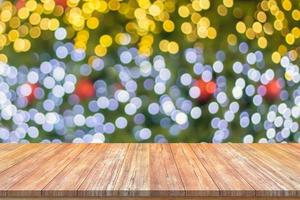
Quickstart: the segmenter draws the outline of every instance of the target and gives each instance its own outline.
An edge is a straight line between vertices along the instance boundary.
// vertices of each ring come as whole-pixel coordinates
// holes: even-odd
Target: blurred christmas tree
[[[0,138],[2,142],[192,142],[269,142],[300,141],[299,123],[300,113],[300,74],[299,70],[300,52],[299,41],[300,1],[282,0],[245,1],[173,0],[131,0],[127,1],[109,0],[17,0],[0,2]]]

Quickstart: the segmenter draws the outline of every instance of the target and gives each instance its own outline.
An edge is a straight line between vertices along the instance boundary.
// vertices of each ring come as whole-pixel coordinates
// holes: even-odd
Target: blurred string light
[[[295,25],[300,19],[300,12],[296,4],[289,0],[280,1],[266,0],[259,2],[251,15],[245,14],[239,4],[231,0],[214,3],[208,0],[196,0],[183,2],[179,5],[174,1],[155,1],[151,2],[147,0],[122,2],[114,0],[105,1],[97,0],[80,2],[75,0],[60,1],[48,0],[39,1],[31,0],[25,2],[19,1],[15,4],[10,1],[2,1],[0,8],[0,48],[4,53],[0,53],[0,119],[3,124],[0,129],[0,139],[5,142],[28,142],[32,140],[42,138],[42,142],[55,142],[68,141],[77,143],[86,142],[102,142],[109,141],[110,135],[125,129],[131,133],[137,141],[167,142],[168,138],[179,137],[182,132],[195,131],[194,126],[204,122],[212,133],[211,141],[217,143],[225,141],[238,131],[243,134],[242,141],[246,143],[255,142],[254,132],[260,134],[259,142],[269,142],[300,141],[299,123],[300,113],[300,98],[299,45],[300,29]],[[53,40],[54,58],[48,55],[46,59],[40,57],[40,66],[13,66],[9,64],[16,55],[33,50],[34,44],[42,40]],[[123,24],[113,24],[123,28],[112,32],[103,19],[113,13],[125,20]],[[211,11],[231,21],[234,28],[227,31],[221,29],[222,21],[214,20],[205,14]],[[220,38],[226,43],[213,50],[215,59],[210,62],[205,53],[209,51],[204,40],[208,42],[219,42]],[[108,81],[102,77],[95,78],[94,73],[105,74],[117,74]],[[205,99],[200,101],[207,89],[211,91]],[[232,54],[236,56],[232,62],[228,62]],[[273,38],[280,38],[280,43],[273,42]],[[165,32],[171,37],[162,38]],[[47,133],[53,134],[50,141]],[[158,133],[156,127],[162,127]],[[247,104],[254,105],[249,108]]]
[[[263,66],[265,70],[260,70],[249,59],[253,57],[253,53],[244,54],[245,61],[235,61],[232,65],[232,71],[236,74],[232,88],[222,86],[224,80],[223,62],[219,60],[215,61],[211,66],[205,64],[201,58],[203,56],[200,49],[186,49],[185,56],[190,52],[197,52],[194,58],[186,56],[186,62],[194,65],[205,66],[202,71],[192,73],[182,72],[177,81],[171,72],[178,66],[170,66],[167,57],[159,56],[148,57],[133,53],[138,49],[132,49],[121,48],[119,56],[120,64],[115,64],[114,70],[119,73],[118,80],[123,87],[112,87],[101,79],[94,82],[92,86],[96,92],[85,98],[89,99],[88,108],[79,104],[80,93],[75,91],[79,84],[83,84],[84,79],[79,79],[71,73],[71,66],[81,61],[70,55],[74,50],[68,46],[69,57],[74,61],[67,63],[61,62],[59,57],[41,63],[39,68],[15,67],[4,63],[0,64],[1,85],[0,99],[1,117],[2,122],[11,121],[16,125],[9,127],[1,127],[1,140],[8,142],[29,142],[28,138],[37,139],[41,133],[56,133],[59,137],[51,142],[59,142],[61,137],[74,142],[106,142],[106,134],[112,134],[118,130],[131,128],[136,140],[140,141],[147,140],[154,137],[152,128],[157,125],[167,129],[170,135],[176,136],[189,127],[192,122],[212,116],[210,126],[215,131],[212,141],[218,143],[226,140],[233,132],[233,125],[238,120],[240,128],[247,133],[251,130],[266,133],[260,142],[283,142],[293,134],[299,138],[300,92],[298,85],[299,79],[285,79],[295,90],[285,96],[286,89],[282,91],[279,97],[284,103],[268,105],[268,101],[264,97],[259,85],[265,85],[272,81],[278,72]],[[193,84],[199,77],[204,81],[212,81],[212,70],[217,81],[217,89],[211,102],[202,106],[197,103],[202,90]],[[299,76],[299,66],[293,63],[287,55],[281,61],[283,70],[293,70],[294,77]],[[94,71],[109,70],[102,58],[94,58],[89,68]],[[251,102],[256,108],[250,111],[241,107],[245,96],[252,97]],[[140,93],[144,91],[154,92],[160,98],[146,100]],[[184,97],[178,94],[178,87],[184,87],[188,92],[189,97]],[[254,137],[250,134],[246,134],[243,141],[248,143],[254,141]],[[133,74],[133,68],[127,67],[134,62],[138,66]],[[72,134],[74,129],[83,131],[80,135]],[[147,121],[156,125],[146,126],[145,120],[147,114]],[[116,112],[114,117],[107,116],[107,112]],[[162,134],[157,141],[167,141]],[[67,105],[62,102],[66,96],[69,100]],[[149,80],[153,80],[152,87],[147,87]],[[126,60],[124,56],[130,57],[130,61]],[[86,71],[80,71],[83,77]],[[10,81],[17,78],[18,82]],[[147,112],[140,112],[145,108]],[[46,138],[43,142],[50,142]],[[32,103],[36,104],[31,108]],[[66,46],[62,42],[61,46]]]
[[[212,20],[207,13],[212,12],[224,18],[228,18],[233,25],[231,31],[223,33],[226,37],[226,41],[229,46],[235,46],[241,37],[254,42],[259,49],[268,49],[273,53],[269,56],[274,63],[278,63],[290,48],[293,62],[299,55],[299,49],[293,47],[300,38],[300,28],[294,25],[300,20],[300,11],[297,3],[290,0],[279,1],[273,0],[263,0],[255,6],[252,15],[245,13],[241,2],[235,2],[231,0],[225,0],[213,3],[209,0],[202,0],[182,1],[179,6],[174,0],[163,1],[157,0],[152,2],[148,0],[122,2],[115,0],[104,1],[100,0],[90,0],[83,2],[71,0],[45,0],[41,1],[31,0],[27,1],[17,0],[16,2],[6,1],[1,2],[0,29],[0,49],[6,49],[8,45],[12,45],[15,52],[28,52],[32,47],[31,43],[41,37],[45,39],[51,37],[47,31],[54,32],[53,37],[58,40],[68,39],[74,42],[75,49],[87,50],[87,48],[92,49],[97,56],[105,56],[114,45],[121,45],[136,44],[140,54],[149,55],[153,54],[154,44],[158,43],[160,51],[175,54],[183,47],[182,36],[189,42],[195,42],[199,39],[217,40],[221,30],[222,20]],[[103,19],[116,11],[124,21],[120,25],[124,31],[118,31],[108,34],[101,33],[108,27]],[[176,39],[161,38],[156,36],[164,32],[169,34],[176,35]],[[281,37],[284,43],[276,45],[271,42],[273,37]],[[242,52],[247,52],[246,43],[242,43],[239,47]],[[8,58],[5,54],[1,54],[0,59],[5,62]],[[255,61],[252,53],[249,57],[250,64]],[[189,54],[188,62],[193,61],[193,54]],[[215,70],[222,70],[221,66],[216,63]],[[89,39],[97,37],[97,42]]]

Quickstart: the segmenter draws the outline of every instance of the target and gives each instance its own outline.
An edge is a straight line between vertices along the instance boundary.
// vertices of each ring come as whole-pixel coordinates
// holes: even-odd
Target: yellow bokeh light
[[[201,9],[202,9],[200,4],[200,0],[193,0],[192,3],[192,8],[196,11],[201,11]]]
[[[98,6],[97,11],[101,12],[99,13],[104,13],[108,8],[107,2],[103,0],[100,0],[99,3],[99,8]]]
[[[137,8],[134,12],[134,16],[138,19],[142,19],[146,18],[146,14],[147,15],[145,10],[141,8]]]
[[[24,51],[25,47],[26,47],[25,40],[23,39],[16,39],[13,46],[15,51],[18,52]]]
[[[9,26],[13,29],[14,29],[18,28],[21,24],[21,22],[19,18],[17,17],[12,17],[10,21],[9,22]]]
[[[177,43],[173,41],[168,43],[168,48],[167,46],[169,53],[174,54],[178,53],[179,49],[179,47]]]
[[[7,22],[11,19],[12,15],[12,12],[8,10],[4,10],[1,12],[0,19],[2,22]]]
[[[181,31],[185,34],[190,34],[192,31],[192,27],[191,23],[187,22],[184,22],[181,26]]]
[[[7,63],[8,61],[8,59],[6,55],[4,54],[0,54],[0,64],[2,62],[3,63]]]
[[[294,35],[290,33],[288,34],[287,34],[285,38],[286,42],[290,45],[294,44],[295,40]]]
[[[244,22],[240,21],[236,24],[236,28],[237,32],[242,34],[245,33],[246,29],[246,26]]]
[[[284,77],[285,75],[285,78],[287,81],[291,81],[293,79],[293,75],[290,71],[286,71],[288,72],[285,72]]]
[[[92,17],[88,19],[87,22],[87,27],[90,29],[96,29],[99,25],[99,21],[96,17]]]
[[[49,24],[49,30],[54,31],[58,28],[60,24],[58,20],[54,18],[50,20],[48,26]]]
[[[10,41],[14,41],[18,39],[19,37],[19,32],[16,30],[11,30],[8,34],[8,38]]]
[[[289,0],[283,0],[282,5],[282,6],[286,11],[290,11],[292,7],[291,1]]]
[[[108,47],[112,45],[112,39],[110,35],[104,35],[100,37],[99,43],[104,47]]]
[[[210,5],[210,1],[208,0],[200,0],[200,4],[201,8],[205,10],[209,9]]]
[[[41,16],[37,13],[32,13],[29,18],[29,22],[33,25],[38,25],[39,24],[41,20]]]
[[[300,19],[300,11],[296,9],[292,11],[292,16],[294,20],[299,21]]]
[[[275,20],[274,23],[274,28],[279,31],[283,29],[283,25],[282,21],[278,20]]]
[[[30,13],[28,8],[26,7],[21,8],[18,12],[18,15],[20,19],[24,19],[28,18]]]
[[[49,28],[49,21],[51,21],[47,18],[42,18],[40,22],[40,26],[41,30],[48,30]]]
[[[222,5],[219,5],[217,9],[218,14],[221,16],[226,16],[228,13],[228,8],[227,10],[226,6]]]
[[[120,2],[117,0],[110,0],[108,3],[108,8],[111,10],[115,11],[119,9],[120,7]]]
[[[254,40],[248,44],[255,44],[262,49],[267,48],[272,52],[278,52],[282,57],[293,50],[299,55],[299,47],[300,30],[295,21],[300,21],[300,10],[292,0],[263,0],[256,4],[252,13],[244,11],[244,7],[232,0],[224,0],[217,2],[206,0],[193,0],[186,2],[179,2],[172,0],[145,0],[131,1],[109,0],[66,0],[67,6],[62,5],[56,0],[28,0],[19,5],[11,1],[2,1],[0,16],[0,50],[5,49],[10,46],[22,45],[13,49],[19,52],[27,51],[31,45],[28,36],[32,39],[42,37],[48,40],[52,38],[54,33],[48,34],[48,30],[55,31],[60,27],[67,30],[67,39],[73,42],[75,47],[90,50],[90,44],[98,55],[106,55],[114,40],[119,45],[136,45],[138,51],[148,56],[156,49],[155,45],[159,44],[161,51],[176,54],[184,45],[180,37],[184,35],[182,39],[189,43],[204,42],[207,38],[211,40],[216,39],[222,29],[222,23],[226,23],[227,18],[233,17],[232,24],[234,28],[226,32],[225,44],[236,45],[244,40]],[[107,33],[106,27],[115,26],[108,23],[102,24],[102,20],[115,20],[115,14],[110,13],[115,13],[125,18],[123,21],[116,20],[116,30]],[[94,34],[101,34],[108,33],[104,35],[96,36],[99,40],[99,44],[92,43]],[[274,37],[281,43],[274,45],[272,41]],[[217,20],[213,18],[219,15],[228,16]],[[162,40],[159,34],[172,40],[174,41]]]
[[[100,45],[98,45],[96,46],[94,51],[97,56],[101,57],[105,56],[107,52],[107,48]]]
[[[229,34],[227,37],[227,43],[232,46],[236,45],[237,41],[237,37],[233,34]]]
[[[159,47],[162,52],[167,52],[168,51],[168,47],[169,41],[167,40],[161,40],[159,44]]]
[[[153,16],[157,16],[160,15],[161,11],[160,7],[154,4],[150,6],[149,9],[149,14]]]
[[[37,7],[37,2],[34,0],[28,0],[25,5],[28,9],[30,11],[34,11]]]
[[[227,7],[229,8],[232,7],[234,2],[232,1],[234,0],[223,0],[223,4]]]
[[[182,17],[185,18],[189,16],[190,15],[190,11],[189,11],[188,7],[184,6],[180,6],[178,10],[178,14]]]
[[[246,31],[246,37],[251,40],[253,40],[255,37],[255,33],[253,29],[252,28],[248,28]]]
[[[6,24],[0,21],[0,34],[4,33],[6,30]]]
[[[300,38],[300,29],[297,27],[295,27],[291,30],[293,31],[291,31],[295,38],[296,39]]]
[[[278,49],[278,53],[282,56],[286,54],[287,52],[287,47],[285,45],[281,44],[282,45],[279,45]]]
[[[40,37],[41,33],[41,31],[39,27],[34,27],[30,29],[29,34],[31,38],[36,38]]]
[[[20,37],[25,37],[29,32],[29,28],[25,25],[20,26],[18,29],[17,29],[20,35]]]
[[[255,33],[259,33],[262,32],[262,27],[261,23],[257,22],[254,22],[252,26],[252,28]]]
[[[167,21],[164,21],[163,25],[163,29],[167,32],[171,32],[174,31],[175,27],[175,23],[174,25],[173,21],[169,20],[165,20]]]
[[[273,62],[277,64],[279,63],[281,59],[281,54],[280,56],[279,52],[273,52],[272,56],[271,57]]]
[[[267,19],[267,17],[265,13],[266,12],[259,11],[257,14],[257,20],[262,23],[265,23]]]
[[[208,30],[207,37],[210,39],[215,39],[217,35],[217,32],[215,28],[211,27],[209,27]]]
[[[268,43],[267,39],[264,37],[260,37],[257,42],[259,47],[263,49],[267,47]]]
[[[129,34],[125,33],[119,33],[115,36],[115,40],[117,44],[123,45],[127,45],[131,42],[131,38]]]

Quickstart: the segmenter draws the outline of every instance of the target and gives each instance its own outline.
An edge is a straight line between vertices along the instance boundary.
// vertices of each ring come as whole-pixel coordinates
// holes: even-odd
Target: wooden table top
[[[0,197],[96,197],[119,196],[201,196],[215,196],[219,197],[226,196],[259,196],[268,197],[273,196],[300,197],[300,144],[221,144],[217,145],[209,144],[21,144],[0,144]]]

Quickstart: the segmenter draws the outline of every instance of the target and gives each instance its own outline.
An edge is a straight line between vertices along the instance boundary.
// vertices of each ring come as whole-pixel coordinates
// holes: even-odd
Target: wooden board
[[[223,154],[217,151],[216,150],[213,145],[205,144],[191,144],[192,147],[199,159],[205,167],[208,172],[220,190],[220,196],[254,196],[255,192],[254,188],[250,186],[250,185],[236,170],[228,161],[228,160],[223,157]]]
[[[116,183],[114,187],[114,191],[113,196],[148,196],[150,191],[149,176],[149,144],[130,144],[125,158],[121,169],[118,176]]]
[[[17,157],[22,157],[19,155],[26,155],[24,159],[20,162],[8,168],[4,171],[0,173],[0,193],[4,194],[4,193],[8,192],[9,188],[20,181],[21,180],[26,176],[30,174],[39,167],[39,165],[45,162],[50,157],[55,155],[60,149],[64,147],[63,145],[59,145],[56,144],[52,145],[45,145],[44,149],[40,144],[39,148],[32,147],[32,149],[37,150],[35,154],[31,154],[30,156],[27,156],[28,152],[32,151],[31,150],[22,148],[23,147],[28,147],[26,146],[19,147],[24,151],[20,153],[20,149],[16,149],[16,150],[19,154],[14,155]],[[6,156],[6,159],[4,162],[9,159]]]
[[[278,193],[282,193],[286,196],[299,196],[300,178],[298,173],[290,169],[290,162],[286,162],[286,159],[282,157],[279,153],[273,155],[266,149],[270,148],[267,146],[245,145],[235,144],[230,145],[237,151],[243,152],[245,156],[252,160],[252,161],[262,168],[265,168],[265,174],[269,176],[272,180],[285,189],[274,192],[272,195],[278,196]],[[299,168],[297,164],[299,161],[299,159],[294,160],[295,164],[294,168]],[[278,148],[274,147],[279,152]]]
[[[98,161],[84,181],[78,190],[78,196],[112,196],[114,191],[114,190],[118,177],[120,171],[128,149],[129,144],[116,144],[108,146],[105,152],[105,156],[98,160]]]
[[[190,146],[191,145],[185,144],[170,144],[171,148],[179,173],[188,196],[219,196],[219,190],[211,177],[203,165],[197,157]]]
[[[62,198],[79,199],[121,199],[126,200],[133,199],[137,200],[156,199],[200,200],[209,199],[213,200],[222,199],[259,199],[263,200],[276,199],[300,199],[300,144],[221,144],[217,145],[209,144],[21,144],[0,144],[0,200],[7,197],[12,200],[23,199],[36,197],[43,199],[58,199]]]
[[[72,162],[60,171],[58,175],[53,178],[42,191],[42,196],[55,196],[59,197],[72,196],[77,196],[77,191],[94,166],[97,162],[99,158],[101,158],[104,154],[106,145],[101,145],[91,144],[86,147],[81,153],[72,160]]]
[[[295,197],[214,197],[208,196],[210,197],[51,197],[31,198],[27,197],[23,198],[21,197],[5,198],[1,198],[0,196],[0,200],[299,200],[299,198]]]
[[[284,181],[278,178],[272,169],[266,168],[267,166],[263,164],[256,158],[249,157],[248,154],[244,153],[233,148],[227,147],[230,145],[222,145],[222,148],[217,148],[219,152],[223,154],[228,161],[245,180],[254,188],[256,192],[256,196],[289,196],[291,191],[294,189],[287,186],[289,185],[284,184]]]
[[[151,191],[153,196],[185,196],[185,189],[176,164],[169,145],[167,144],[152,144],[150,148],[151,148],[150,159],[150,185]]]
[[[80,144],[75,146],[73,145],[64,145],[63,148],[58,150],[59,153],[49,156],[47,160],[43,161],[34,171],[26,175],[20,180],[15,184],[9,188],[8,192],[8,196],[31,196],[29,197],[37,196],[41,196],[41,192],[44,187],[54,178],[58,175],[58,173],[64,169],[83,149],[88,146]]]

